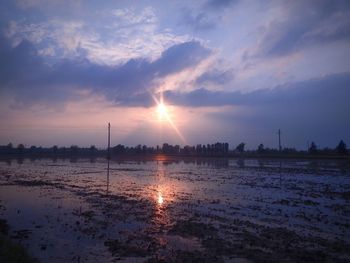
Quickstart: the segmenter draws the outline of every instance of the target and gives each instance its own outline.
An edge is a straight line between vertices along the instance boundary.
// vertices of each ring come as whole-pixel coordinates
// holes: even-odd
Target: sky
[[[145,144],[152,146],[168,143],[186,145],[226,142],[233,148],[241,142],[245,142],[248,149],[256,149],[260,143],[272,148],[278,148],[278,129],[282,129],[282,146],[305,150],[312,140],[320,147],[335,147],[342,138],[350,146],[350,1],[325,0],[293,1],[213,0],[191,1],[143,1],[117,0],[113,1],[19,0],[2,0],[0,6],[0,143],[4,145],[10,143],[49,147],[53,145],[66,146],[72,145],[105,147],[107,143],[107,122],[111,123],[111,145],[122,144],[130,146]],[[163,100],[165,113],[160,113],[158,105]]]

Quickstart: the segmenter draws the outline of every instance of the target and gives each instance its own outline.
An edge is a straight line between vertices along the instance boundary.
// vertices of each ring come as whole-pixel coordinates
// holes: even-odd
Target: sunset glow
[[[349,196],[350,190],[350,0],[267,0],[202,0],[188,1],[134,0],[76,1],[68,0],[2,0],[0,7],[0,262],[116,262],[226,262],[230,261],[263,262],[339,262],[350,258]]]
[[[166,107],[163,102],[160,102],[157,107],[157,111],[159,119],[161,120],[165,120],[169,118],[168,116],[168,112]]]
[[[323,147],[334,147],[340,139],[349,140],[349,123],[344,112],[349,112],[350,55],[348,34],[350,5],[344,1],[329,8],[312,1],[276,1],[262,8],[260,1],[207,0],[187,1],[109,1],[101,5],[94,1],[57,1],[17,0],[1,2],[0,10],[3,20],[0,26],[0,55],[2,64],[0,68],[0,145],[19,144],[48,147],[73,145],[105,147],[104,128],[106,123],[112,123],[112,143],[130,146],[172,143],[183,146],[226,141],[233,146],[245,141],[248,148],[255,149],[261,143],[270,148],[276,147],[276,130],[285,131],[284,147],[305,149],[308,141],[314,139]]]

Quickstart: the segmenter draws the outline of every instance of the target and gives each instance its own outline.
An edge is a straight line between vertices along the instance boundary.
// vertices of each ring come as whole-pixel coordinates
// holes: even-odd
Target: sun
[[[171,105],[169,110],[168,106],[164,103],[162,93],[159,100],[154,96],[152,95],[153,98],[156,104],[156,109],[158,117],[160,123],[164,123],[165,122],[169,124],[175,131],[182,141],[183,143],[187,143],[185,139],[175,124],[172,118],[173,118],[173,111]]]
[[[168,112],[167,108],[165,104],[161,102],[162,103],[159,103],[157,107],[157,111],[159,119],[167,119],[168,117]]]

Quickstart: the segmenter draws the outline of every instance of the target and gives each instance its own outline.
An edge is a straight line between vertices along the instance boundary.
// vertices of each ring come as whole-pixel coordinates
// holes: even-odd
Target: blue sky
[[[168,142],[181,145],[225,141],[234,146],[243,141],[253,150],[260,142],[270,147],[277,147],[277,130],[281,128],[283,146],[305,149],[308,141],[314,141],[321,147],[333,147],[342,139],[350,145],[349,99],[350,92],[350,1],[250,1],[228,0],[178,1],[66,1],[19,0],[0,2],[0,114],[0,144],[11,142],[46,146],[75,144],[105,146],[106,122],[112,122],[112,142],[130,145],[145,144],[154,145]],[[163,96],[171,122],[158,118],[155,101]]]

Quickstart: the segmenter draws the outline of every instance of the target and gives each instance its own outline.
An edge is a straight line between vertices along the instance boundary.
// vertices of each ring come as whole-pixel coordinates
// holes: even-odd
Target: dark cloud
[[[216,111],[206,115],[215,126],[219,126],[228,131],[227,137],[232,139],[233,133],[235,140],[249,142],[251,147],[255,147],[262,142],[272,146],[277,145],[277,129],[282,129],[284,146],[294,147],[305,149],[307,142],[313,140],[321,146],[335,146],[341,139],[350,142],[350,124],[348,115],[350,111],[350,73],[332,75],[322,78],[296,83],[292,83],[269,90],[261,90],[248,93],[211,91],[204,89],[198,89],[188,93],[181,93],[168,91],[165,95],[165,99],[170,103],[192,107],[214,106],[212,107],[230,105],[235,107],[230,110]]]
[[[284,55],[298,50],[308,45],[319,44],[331,41],[340,40],[350,40],[350,2],[341,0],[337,1],[329,0],[321,0],[319,1],[289,1],[284,3],[283,8],[286,13],[284,17],[275,19],[266,29],[264,36],[261,40],[257,55],[278,56]]]
[[[183,12],[181,22],[180,24],[188,26],[192,28],[196,31],[205,31],[213,29],[217,26],[217,19],[219,18],[213,18],[211,14],[205,11],[200,11],[184,9]]]
[[[179,105],[196,107],[207,106],[239,105],[259,107],[274,106],[284,108],[288,106],[289,109],[297,109],[301,107],[327,108],[336,107],[347,107],[350,113],[350,105],[347,100],[350,96],[350,73],[343,73],[297,83],[291,83],[271,89],[259,90],[247,93],[243,93],[238,91],[231,92],[217,91],[211,91],[203,88],[194,90],[188,93],[169,91],[165,93],[167,100],[175,104]],[[337,105],[333,104],[336,100]]]
[[[173,46],[166,50],[161,54],[160,58],[152,62],[145,59],[132,59],[121,65],[113,66],[95,64],[83,58],[71,60],[67,59],[51,65],[47,64],[38,54],[34,46],[29,41],[23,41],[13,49],[6,39],[2,38],[0,44],[0,82],[1,88],[6,88],[14,92],[19,100],[27,101],[45,99],[54,101],[67,99],[70,96],[74,95],[74,91],[80,88],[88,88],[96,92],[103,93],[117,102],[126,99],[135,94],[144,92],[152,87],[154,80],[183,70],[190,67],[194,66],[211,53],[211,51],[195,41],[178,44]]]
[[[161,56],[157,61],[153,62],[151,68],[157,73],[162,76],[167,74],[174,73],[181,70],[195,65],[199,63],[202,59],[206,57],[211,53],[209,49],[205,48],[198,42],[192,41],[193,42],[188,42],[181,44],[176,45],[171,47],[163,52]]]
[[[234,75],[232,71],[230,70],[222,71],[215,69],[214,70],[208,71],[199,76],[196,80],[196,84],[200,86],[201,86],[204,84],[210,83],[217,84],[221,85],[226,84],[234,78]]]
[[[197,9],[188,9],[186,8],[182,10],[182,15],[180,24],[188,26],[192,28],[196,31],[205,31],[215,29],[221,23],[222,19],[221,15],[223,10],[238,3],[238,0],[211,0],[207,1]]]
[[[350,110],[350,105],[349,101],[350,95],[350,73],[343,73],[297,83],[291,83],[271,89],[259,90],[247,93],[243,93],[238,91],[233,92],[215,91],[211,91],[203,88],[194,90],[190,92],[168,91],[164,92],[164,97],[167,103],[179,106],[196,107],[204,107],[233,106],[249,108],[249,112],[255,112],[250,116],[242,115],[240,121],[254,126],[256,124],[263,127],[264,123],[271,125],[275,122],[288,124],[291,123],[308,126],[312,130],[311,123],[317,123],[320,125],[338,125],[338,129],[345,125],[350,133],[350,123],[347,122],[347,115]],[[153,106],[154,103],[147,93],[141,93],[136,95],[126,98],[120,103],[124,106]]]
[[[227,7],[238,3],[238,0],[209,0],[205,3],[205,7],[212,9],[220,9],[225,8]]]
[[[43,70],[43,62],[37,54],[36,50],[32,44],[27,41],[23,41],[18,45],[14,48],[12,48],[6,39],[0,36],[0,84],[8,84],[12,83],[16,81],[20,78],[24,82],[26,82],[37,77],[36,71],[40,71]]]

